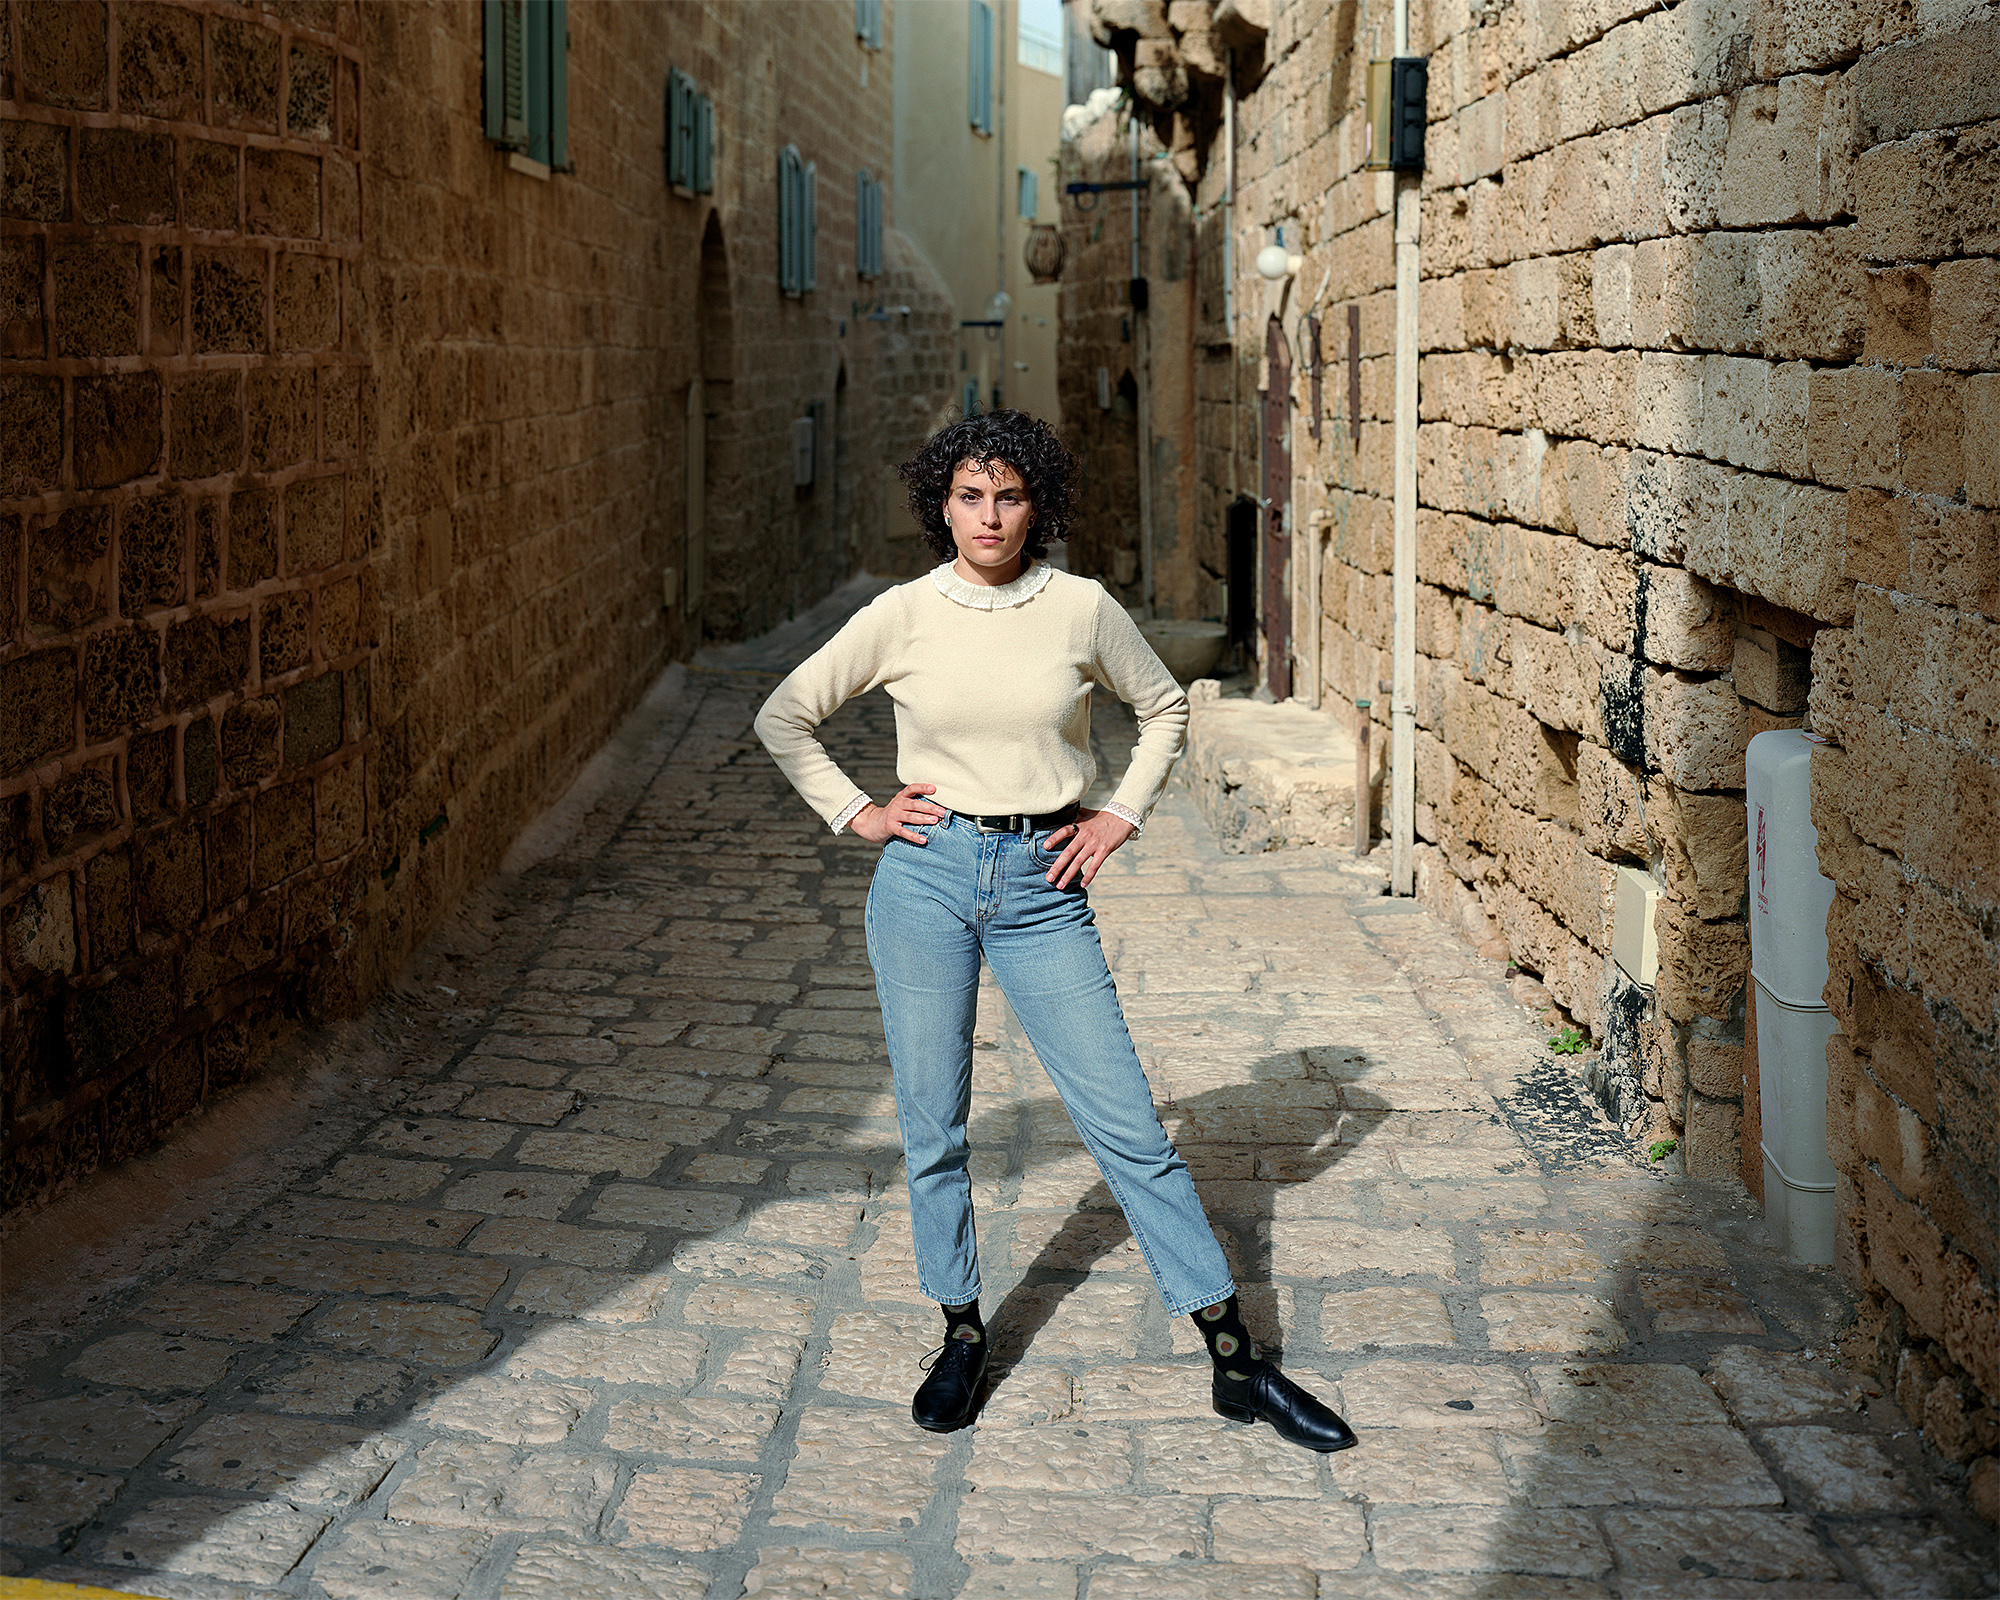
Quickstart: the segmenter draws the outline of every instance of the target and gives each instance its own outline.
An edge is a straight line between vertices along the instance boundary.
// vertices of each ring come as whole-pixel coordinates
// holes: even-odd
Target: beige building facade
[[[6,1210],[36,1203],[98,1165],[131,1153],[256,1069],[297,1020],[340,1013],[373,991],[571,778],[669,662],[784,621],[858,569],[891,565],[892,504],[878,464],[907,454],[954,400],[957,306],[896,225],[893,101],[899,8],[820,3],[485,6],[316,0],[238,6],[84,1],[6,8],[0,49],[0,780]],[[502,10],[526,20],[526,98],[495,123],[494,26]],[[669,80],[683,83],[710,137],[705,164],[669,169]]]
[[[1023,261],[1023,246],[1033,222],[1053,222],[1059,214],[1056,173],[1064,90],[1060,8],[1023,0],[908,0],[897,9],[895,140],[898,226],[947,286],[958,323],[955,392],[959,408],[1015,407],[1056,422],[1059,418],[1056,372],[1056,287],[1036,284]]]
[[[2000,1498],[2000,944],[2000,890],[1984,820],[1999,781],[2000,233],[1995,23],[1982,7],[1803,7],[1773,0],[1480,7],[1424,0],[1408,6],[1408,53],[1429,62],[1424,170],[1409,179],[1369,167],[1368,62],[1397,52],[1390,4],[1093,2],[1099,36],[1117,52],[1148,143],[1179,176],[1194,290],[1151,330],[1154,351],[1181,346],[1195,375],[1194,424],[1170,439],[1191,475],[1193,575],[1159,566],[1167,605],[1213,616],[1233,505],[1256,520],[1256,668],[1263,688],[1340,710],[1364,699],[1387,745],[1395,667],[1398,476],[1407,484],[1415,890],[1476,940],[1537,977],[1592,1044],[1591,1081],[1636,1138],[1701,1177],[1764,1188],[1756,1008],[1750,974],[1746,745],[1766,729],[1808,729],[1819,868],[1830,882],[1826,1122],[1837,1225],[1835,1255],[1898,1400],[1991,1509]],[[1085,393],[1119,349],[1099,284],[1064,284],[1086,314],[1064,328],[1064,395]],[[1643,985],[1613,957],[1621,868],[1651,887],[1658,968]],[[1412,408],[1397,430],[1399,240]],[[1086,133],[1067,159],[1104,164]],[[1273,279],[1253,265],[1283,234]]]

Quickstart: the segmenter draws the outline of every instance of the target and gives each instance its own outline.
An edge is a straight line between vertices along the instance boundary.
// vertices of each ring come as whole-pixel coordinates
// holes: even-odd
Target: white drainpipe
[[[1816,736],[1790,729],[1765,732],[1750,740],[1746,760],[1749,837],[1750,914],[1766,1223],[1777,1242],[1802,1263],[1827,1264],[1834,1260],[1835,1176],[1827,1141],[1827,1043],[1837,1027],[1822,998],[1828,974],[1826,926],[1835,886],[1819,872],[1811,810],[1810,767]]]
[[[1393,614],[1390,825],[1392,893],[1405,896],[1414,893],[1414,781],[1416,440],[1418,416],[1418,321],[1420,174],[1395,173],[1395,223],[1396,317],[1394,375],[1394,533],[1392,577]],[[1408,0],[1396,0],[1394,11],[1394,53],[1399,56],[1409,53]]]

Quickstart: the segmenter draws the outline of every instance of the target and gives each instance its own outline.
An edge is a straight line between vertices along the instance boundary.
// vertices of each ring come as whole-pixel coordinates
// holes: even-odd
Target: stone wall
[[[76,4],[9,7],[0,109],[6,178],[0,205],[0,437],[0,799],[8,824],[0,925],[7,972],[5,1210],[153,1141],[172,1121],[251,1072],[285,1022],[341,1011],[373,991],[578,769],[666,663],[702,642],[766,629],[888,552],[893,513],[880,464],[910,450],[952,392],[950,312],[933,279],[890,232],[879,284],[855,276],[855,168],[889,169],[887,52],[864,75],[850,12],[823,5],[570,7],[570,171],[538,173],[483,137],[479,7],[422,3]],[[668,68],[687,69],[717,102],[716,194],[671,192],[660,146]],[[777,291],[776,168],[786,141],[819,166],[818,291],[788,300]],[[688,604],[688,396],[701,375],[707,420],[707,588]],[[819,423],[813,485],[794,486],[793,423]]]
[[[0,395],[0,798],[7,840],[0,908],[7,970],[5,1207],[150,1142],[158,1130],[250,1071],[280,1012],[302,1004],[313,973],[351,947],[368,879],[371,661],[380,626],[361,263],[361,39],[354,9],[301,5],[278,11],[81,3],[10,7],[5,45],[0,309],[6,364]]]
[[[1979,828],[2000,783],[2000,593],[2000,210],[2000,99],[1991,70],[2000,34],[1989,8],[1806,7],[1779,0],[1484,6],[1418,1],[1410,50],[1431,60],[1427,167],[1422,179],[1416,620],[1419,890],[1480,940],[1496,935],[1599,1043],[1598,1078],[1641,1139],[1675,1138],[1690,1173],[1760,1185],[1755,1063],[1746,1047],[1744,746],[1757,731],[1808,722],[1827,741],[1813,768],[1822,865],[1839,889],[1828,933],[1836,1019],[1828,1131],[1840,1170],[1841,1268],[1862,1291],[1905,1402],[1948,1456],[1992,1462],[2000,1381],[2000,1157],[1991,1135],[2000,1091],[2000,888]],[[1172,70],[1190,38],[1204,52],[1222,26],[1263,30],[1239,78],[1236,362],[1201,369],[1239,384],[1273,314],[1297,351],[1308,310],[1323,323],[1322,437],[1312,442],[1305,363],[1293,388],[1294,523],[1322,542],[1294,538],[1286,583],[1310,619],[1292,649],[1303,671],[1317,643],[1324,695],[1386,702],[1391,630],[1394,179],[1363,168],[1366,58],[1391,53],[1388,4],[1120,5],[1098,0],[1164,145],[1190,147],[1197,212],[1220,205],[1222,151],[1201,133],[1200,74]],[[1658,880],[1658,984],[1642,991],[1610,961],[1614,877],[1623,862]],[[1279,226],[1305,266],[1279,290],[1243,270]],[[1223,487],[1211,486],[1200,517],[1218,525]],[[1201,249],[1204,304],[1221,252]],[[1202,414],[1228,414],[1218,385]]]

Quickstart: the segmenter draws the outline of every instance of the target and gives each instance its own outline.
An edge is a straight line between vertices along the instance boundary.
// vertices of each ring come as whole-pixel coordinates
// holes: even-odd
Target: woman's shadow
[[[1282,1349],[1281,1289],[1272,1282],[1273,1224],[1280,1221],[1280,1192],[1359,1160],[1359,1146],[1391,1112],[1352,1104],[1343,1084],[1375,1063],[1362,1051],[1327,1045],[1272,1053],[1254,1062],[1243,1081],[1165,1100],[1157,1106],[1193,1176],[1211,1225],[1224,1235],[1247,1327],[1268,1356]],[[1014,1368],[1024,1361],[1074,1292],[1088,1282],[1100,1261],[1132,1245],[1132,1237],[1100,1174],[1087,1188],[1039,1207],[1021,1200],[1009,1209],[1016,1218],[1066,1205],[1070,1213],[1034,1254],[991,1318],[995,1361],[986,1386],[988,1399],[1005,1385]],[[1020,1180],[1024,1191],[1040,1170],[1089,1156],[1081,1141],[1033,1151]],[[1158,1298],[1135,1250],[1133,1271],[1117,1277]],[[1272,1094],[1275,1085],[1322,1086],[1324,1093]]]

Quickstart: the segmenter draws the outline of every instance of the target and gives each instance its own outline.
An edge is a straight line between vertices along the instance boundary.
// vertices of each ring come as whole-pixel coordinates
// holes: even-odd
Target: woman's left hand
[[[1067,888],[1080,871],[1083,886],[1089,886],[1098,870],[1109,857],[1132,836],[1134,829],[1130,823],[1110,812],[1080,808],[1078,821],[1052,832],[1045,843],[1048,848],[1062,847],[1060,856],[1045,876],[1047,880],[1059,888]]]

